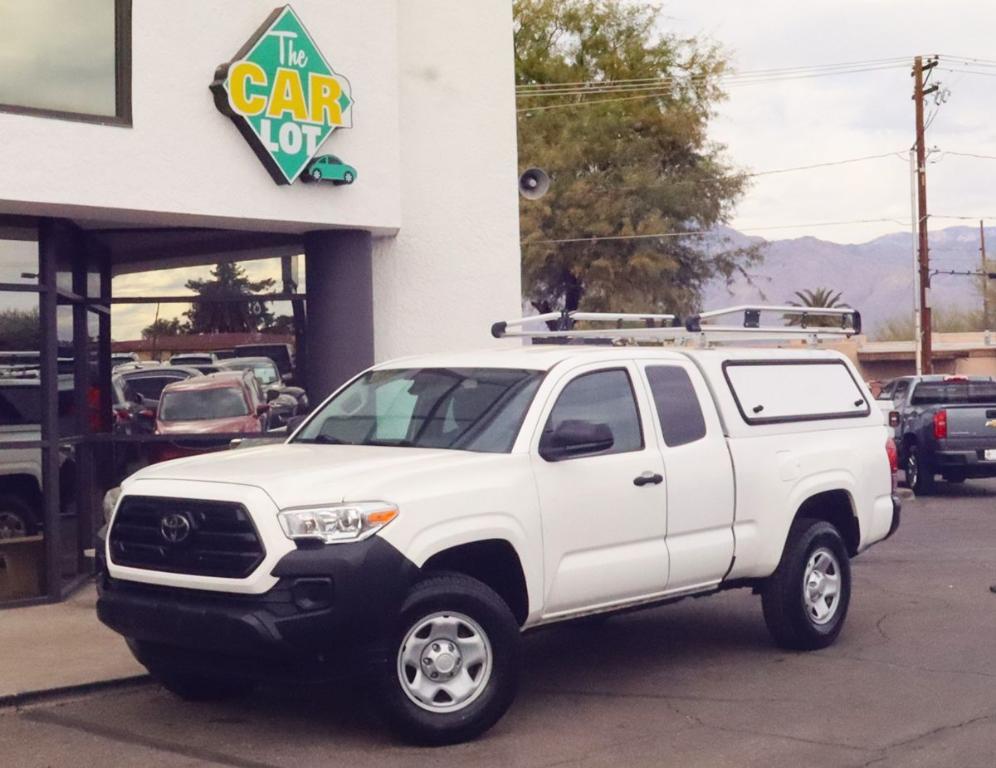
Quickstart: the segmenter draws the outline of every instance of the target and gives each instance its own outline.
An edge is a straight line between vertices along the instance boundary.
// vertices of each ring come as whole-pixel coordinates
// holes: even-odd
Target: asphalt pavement
[[[995,766],[996,762],[996,597],[988,589],[996,580],[996,482],[971,482],[958,486],[940,485],[938,496],[908,501],[899,533],[853,561],[854,591],[846,628],[834,648],[806,654],[784,652],[772,646],[762,620],[759,599],[745,590],[613,618],[600,624],[554,628],[527,635],[521,694],[510,712],[493,731],[473,743],[438,749],[415,749],[395,742],[371,715],[359,683],[334,688],[267,688],[244,700],[219,704],[187,704],[149,684],[0,710],[0,754],[5,768],[52,766],[212,766],[308,768],[312,766],[533,766],[811,766]]]

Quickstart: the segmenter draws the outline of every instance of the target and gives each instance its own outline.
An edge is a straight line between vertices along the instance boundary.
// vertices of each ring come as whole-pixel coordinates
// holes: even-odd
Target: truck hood
[[[126,493],[132,483],[139,480],[194,481],[242,485],[260,488],[281,508],[345,501],[373,500],[400,501],[395,498],[384,498],[386,487],[397,490],[408,476],[425,474],[428,470],[449,474],[473,463],[492,460],[495,455],[452,450],[369,446],[294,444],[282,444],[219,452],[165,462],[149,466],[132,475],[123,485]]]

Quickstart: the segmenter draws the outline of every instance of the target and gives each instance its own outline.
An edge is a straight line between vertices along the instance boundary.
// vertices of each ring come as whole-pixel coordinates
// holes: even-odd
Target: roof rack
[[[656,341],[682,343],[697,342],[704,345],[713,343],[806,341],[817,342],[823,339],[846,338],[862,333],[861,312],[850,307],[832,308],[803,307],[791,305],[740,305],[694,314],[682,320],[674,314],[606,313],[572,311],[547,313],[515,320],[495,322],[490,331],[495,338],[572,339],[621,343],[641,341]],[[782,326],[761,326],[762,312],[797,318],[797,324]],[[595,323],[612,323],[612,328],[575,328],[576,322]],[[544,323],[548,325],[555,322],[557,329],[523,330],[525,324]],[[814,318],[839,318],[838,325],[810,325]],[[716,322],[725,317],[742,314],[741,325]],[[625,326],[625,323],[642,323],[642,327]]]

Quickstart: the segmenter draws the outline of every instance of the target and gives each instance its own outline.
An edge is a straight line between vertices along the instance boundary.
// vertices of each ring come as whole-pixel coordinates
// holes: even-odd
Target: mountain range
[[[706,309],[745,303],[783,304],[796,298],[795,291],[825,287],[841,292],[841,302],[861,310],[866,332],[871,336],[887,322],[911,312],[913,297],[913,270],[912,237],[911,232],[888,234],[860,244],[842,244],[810,237],[770,241],[746,235],[730,228],[724,228],[717,233],[728,248],[760,243],[764,261],[748,270],[751,280],[739,277],[728,287],[721,280],[709,284],[704,291],[704,305]],[[957,226],[930,232],[931,269],[976,272],[980,270],[979,229],[967,226]],[[931,306],[942,309],[972,310],[981,308],[978,278],[958,275],[934,275],[931,286]],[[986,242],[991,245],[992,257],[996,257],[996,228],[985,228]]]

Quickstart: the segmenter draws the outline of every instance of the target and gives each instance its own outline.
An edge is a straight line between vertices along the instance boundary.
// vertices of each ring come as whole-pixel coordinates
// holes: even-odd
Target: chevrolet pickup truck
[[[887,384],[882,392],[887,392],[899,417],[896,438],[907,483],[919,496],[934,492],[937,474],[950,483],[961,483],[967,479],[996,477],[996,381],[989,377],[974,376],[930,375],[898,378]]]
[[[124,482],[99,544],[98,617],[126,639],[136,658],[168,689],[188,699],[242,693],[260,679],[329,680],[364,668],[386,719],[405,739],[439,745],[469,739],[494,725],[516,695],[521,633],[560,622],[746,587],[760,596],[764,620],[778,645],[801,650],[825,648],[841,633],[852,597],[851,559],[896,531],[901,516],[895,489],[896,452],[889,428],[849,360],[829,350],[547,345],[412,357],[383,363],[357,375],[317,408],[284,444],[214,454],[148,466]]]

